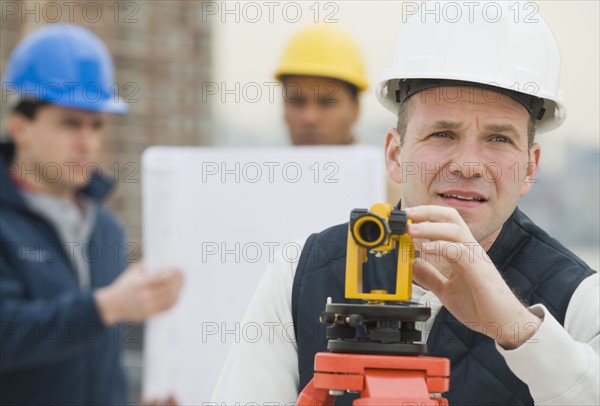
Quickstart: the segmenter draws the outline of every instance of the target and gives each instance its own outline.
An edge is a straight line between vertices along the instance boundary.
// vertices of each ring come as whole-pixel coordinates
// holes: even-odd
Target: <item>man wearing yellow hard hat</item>
[[[367,89],[368,85],[362,57],[358,46],[350,35],[338,26],[328,25],[313,25],[299,31],[292,37],[284,51],[278,68],[275,74],[276,79],[282,82],[284,89],[284,114],[286,123],[289,129],[290,139],[293,145],[348,145],[358,142],[351,129],[358,118],[360,107],[359,97],[361,92]],[[399,200],[400,192],[399,188],[388,180],[388,201],[395,203]]]
[[[368,87],[362,58],[359,48],[351,37],[339,27],[328,25],[314,25],[299,31],[290,41],[284,51],[275,76],[284,85],[284,98],[285,120],[289,128],[291,141],[295,145],[340,145],[351,144],[356,141],[351,129],[359,116],[359,93]]]

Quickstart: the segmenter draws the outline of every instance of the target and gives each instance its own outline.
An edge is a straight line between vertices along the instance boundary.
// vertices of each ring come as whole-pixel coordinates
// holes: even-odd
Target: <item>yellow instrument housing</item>
[[[388,203],[375,203],[368,212],[349,224],[348,233],[346,261],[345,296],[349,299],[362,299],[368,301],[401,301],[406,302],[410,301],[412,294],[412,267],[414,260],[414,247],[412,240],[408,234],[397,234],[389,231],[389,226],[381,221],[389,222],[390,216],[394,207]],[[398,246],[398,252],[396,276],[396,286],[394,294],[383,290],[374,290],[370,292],[363,292],[363,277],[362,268],[367,259],[367,250],[364,246],[369,247],[369,251],[373,253],[387,254],[392,251]],[[376,223],[379,234],[372,242],[363,237],[360,230],[366,223]],[[385,232],[387,226],[388,233]]]

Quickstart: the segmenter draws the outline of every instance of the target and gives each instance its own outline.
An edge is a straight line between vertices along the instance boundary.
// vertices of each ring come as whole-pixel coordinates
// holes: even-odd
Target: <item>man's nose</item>
[[[92,125],[82,125],[79,129],[77,136],[77,143],[80,148],[85,151],[92,149],[97,141],[98,134],[99,130]]]
[[[483,156],[483,151],[480,145],[475,141],[463,141],[458,147],[454,158],[448,165],[448,170],[451,174],[469,179],[474,178],[482,177],[487,166],[487,163]]]
[[[321,114],[321,110],[318,103],[310,102],[305,107],[302,113],[302,118],[305,123],[316,124],[320,121]]]

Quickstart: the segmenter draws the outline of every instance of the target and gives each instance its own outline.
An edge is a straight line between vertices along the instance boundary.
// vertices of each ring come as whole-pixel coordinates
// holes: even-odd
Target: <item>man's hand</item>
[[[408,226],[408,234],[414,239],[427,241],[420,244],[421,258],[414,261],[413,274],[415,282],[436,294],[445,307],[460,321],[467,326],[491,337],[506,349],[514,349],[526,341],[540,326],[541,320],[530,312],[520,302],[505,282],[485,251],[474,238],[466,223],[455,209],[442,206],[420,206],[407,209],[408,216],[414,222]],[[443,274],[433,265],[424,259],[433,256],[441,256],[449,266],[449,270]]]
[[[176,303],[183,283],[183,273],[177,269],[172,269],[150,274],[144,272],[142,263],[137,263],[129,267],[111,284],[97,291],[95,295],[95,300],[104,323],[109,326],[116,322],[140,322],[153,315],[168,309]]]
[[[170,395],[169,396],[166,400],[157,400],[142,402],[142,406],[177,406],[177,402],[174,396]]]

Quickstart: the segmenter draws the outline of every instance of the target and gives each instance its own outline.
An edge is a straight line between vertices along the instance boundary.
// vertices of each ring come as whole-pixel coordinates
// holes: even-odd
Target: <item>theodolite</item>
[[[328,325],[326,332],[328,352],[316,353],[314,379],[304,388],[297,401],[297,405],[334,405],[336,397],[347,391],[359,393],[361,397],[354,401],[353,405],[390,405],[413,404],[421,406],[441,406],[449,404],[440,394],[449,390],[450,363],[448,359],[423,356],[427,353],[427,346],[421,342],[421,332],[414,327],[416,322],[426,321],[431,315],[431,308],[410,302],[412,294],[412,267],[415,255],[414,243],[406,231],[410,221],[406,213],[387,203],[376,203],[369,209],[354,209],[351,213],[348,229],[346,261],[345,298],[363,300],[361,304],[343,303],[332,303],[330,297],[320,317],[321,323]],[[380,289],[363,292],[363,264],[368,260],[368,252],[374,255],[370,259],[374,260],[397,251],[397,262],[395,292]]]

